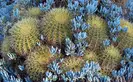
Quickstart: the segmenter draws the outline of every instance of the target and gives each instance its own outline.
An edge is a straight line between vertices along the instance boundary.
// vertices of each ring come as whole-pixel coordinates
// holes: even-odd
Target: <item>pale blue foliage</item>
[[[41,11],[48,11],[51,7],[53,3],[54,5],[54,0],[46,0],[46,3],[42,4],[44,3],[40,3],[39,7]]]
[[[122,13],[122,8],[117,6],[117,5],[112,3],[111,0],[101,0],[102,3],[101,4],[100,11],[99,11],[106,20],[108,24],[110,35],[111,39],[113,42],[117,42],[118,33],[122,31],[124,31],[125,33],[126,29],[127,28],[122,28],[120,25],[120,21],[123,11]]]
[[[57,62],[56,60],[54,61],[50,64],[49,63],[48,68],[57,74],[61,74],[62,72],[62,70],[60,70],[59,62]]]
[[[102,76],[99,72],[101,69],[99,65],[100,64],[98,64],[94,62],[89,62],[91,63],[86,62],[83,67],[82,67],[80,71],[76,72],[74,72],[71,70],[69,71],[64,74],[62,74],[62,78],[64,81],[65,82],[70,81],[68,82],[72,82],[79,81],[85,79],[90,82],[111,82],[111,81],[110,77],[106,76]]]
[[[133,0],[127,0],[126,5],[125,5],[128,10],[127,15],[129,16],[127,18],[132,21],[133,21]]]
[[[46,76],[47,77],[43,78],[43,82],[52,82],[57,80],[57,78],[58,80],[57,75],[53,75],[53,73],[48,71],[44,74],[46,74]]]
[[[68,38],[66,38],[65,41],[65,46],[66,44],[65,48],[65,52],[67,56],[69,55],[73,55],[71,56],[75,55],[75,50],[76,48],[74,43]]]
[[[121,66],[120,70],[114,70],[113,69],[112,74],[115,78],[120,77],[125,77],[126,81],[131,80],[129,79],[133,78],[133,48],[128,48],[124,50],[124,57],[121,61],[121,63],[120,61],[122,68]]]
[[[109,46],[111,43],[109,39],[107,39],[103,41],[103,45],[105,46]]]

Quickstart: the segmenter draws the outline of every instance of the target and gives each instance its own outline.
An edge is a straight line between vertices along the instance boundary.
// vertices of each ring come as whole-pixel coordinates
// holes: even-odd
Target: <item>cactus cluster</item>
[[[120,50],[124,50],[125,48],[129,48],[133,47],[133,24],[126,20],[123,19],[122,18],[120,23],[122,24],[119,24],[123,27],[127,27],[128,28],[127,32],[123,32],[119,33],[119,37],[118,35],[119,40],[118,47]]]
[[[87,40],[89,44],[89,49],[92,51],[96,51],[100,49],[103,49],[103,41],[106,39],[108,39],[107,30],[107,24],[105,20],[98,16],[94,15],[90,16],[92,17],[89,16],[87,20],[87,23],[90,24],[90,28],[87,30],[87,34],[88,34]]]
[[[32,80],[38,80],[42,78],[47,70],[47,66],[51,61],[53,59],[53,55],[49,52],[49,50],[48,46],[40,46],[36,48],[33,52],[29,53],[29,54],[26,59],[25,63],[25,67],[27,72]]]
[[[17,53],[21,55],[25,55],[27,53],[32,50],[33,47],[35,47],[36,43],[39,42],[38,36],[39,38],[39,32],[37,28],[37,20],[33,18],[29,18],[31,17],[23,19],[22,20],[17,22],[9,31],[11,35],[10,38],[11,46],[15,51]]]
[[[42,28],[42,32],[44,36],[46,36],[47,39],[46,39],[48,43],[56,45],[59,44],[59,45],[62,44],[62,43],[68,35],[69,38],[71,35],[71,19],[72,15],[71,14],[67,9],[63,8],[55,8],[51,10],[47,13],[45,15],[42,20],[43,25]]]
[[[119,49],[118,49],[112,45],[108,47],[103,51],[103,53],[100,58],[102,59],[100,59],[101,63],[102,72],[109,75],[111,74],[112,70],[114,70],[119,66],[121,59],[121,55]]]
[[[78,57],[71,56],[66,58],[65,58],[61,64],[61,68],[63,71],[64,72],[71,71],[71,70],[75,72],[81,71],[80,70],[83,66],[85,62],[84,61],[82,58]]]

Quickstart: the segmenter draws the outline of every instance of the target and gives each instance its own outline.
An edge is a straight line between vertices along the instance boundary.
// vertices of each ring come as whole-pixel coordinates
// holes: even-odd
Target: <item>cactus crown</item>
[[[107,26],[107,24],[101,17],[94,15],[90,16],[89,15],[87,22],[88,23],[92,26],[90,27],[97,28],[106,28]]]
[[[121,56],[119,50],[113,46],[111,44],[111,46],[105,49],[106,54],[112,57],[113,58],[119,58]]]
[[[79,69],[83,68],[82,67],[84,63],[83,59],[78,57],[76,57],[70,56],[72,57],[65,58],[61,65],[62,70],[65,72],[70,71],[71,70],[76,72],[81,70]]]
[[[121,18],[121,22],[120,20],[121,24],[119,24],[123,27],[127,27],[128,29],[127,34],[128,32],[129,36],[133,36],[133,24],[126,20],[122,19]]]
[[[22,19],[22,20],[17,22],[10,30],[9,32],[11,33],[11,44],[14,50],[20,54],[26,53],[34,47],[39,40],[38,38],[39,34],[39,32],[37,28],[37,23],[36,19],[30,17],[28,18]]]
[[[61,24],[63,24],[67,23],[70,17],[69,18],[70,14],[69,16],[69,11],[65,11],[67,10],[61,8],[57,9],[53,9],[51,12],[51,13],[54,17],[54,20]],[[61,13],[62,12],[64,13]]]

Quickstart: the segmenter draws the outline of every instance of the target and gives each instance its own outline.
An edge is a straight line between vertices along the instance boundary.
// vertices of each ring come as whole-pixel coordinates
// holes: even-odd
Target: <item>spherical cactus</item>
[[[118,39],[119,39],[118,47],[120,50],[124,50],[125,48],[129,48],[133,47],[133,24],[127,21],[128,20],[121,19],[121,25],[120,23],[121,27],[127,27],[128,28],[127,32],[123,32],[119,33]]]
[[[91,62],[89,61],[93,61],[97,62],[98,61],[98,57],[96,53],[91,51],[85,51],[85,53],[83,57],[85,60]]]
[[[72,18],[71,14],[67,9],[63,8],[55,8],[53,9],[47,13],[46,14],[43,19],[43,23],[42,30],[43,35],[46,36],[47,40],[47,44],[48,43],[55,45],[61,45],[64,40],[67,36],[70,37],[71,35],[71,18]]]
[[[27,72],[32,80],[37,81],[40,79],[41,81],[42,77],[46,74],[44,74],[47,70],[47,65],[54,59],[52,58],[56,58],[49,52],[49,48],[46,46],[39,46],[41,47],[37,47],[33,52],[29,53],[29,55],[28,55],[26,60],[25,63],[25,67]]]
[[[37,28],[37,20],[33,18],[26,18],[24,19],[23,19],[15,24],[9,31],[11,33],[11,37],[10,42],[11,42],[11,46],[15,51],[16,52],[19,54],[24,55],[34,47],[35,47],[36,43],[39,42],[38,36],[39,38],[39,32]]]
[[[65,58],[63,62],[61,64],[61,68],[63,71],[64,72],[70,71],[71,70],[75,72],[80,71],[80,70],[83,66],[84,64],[84,60],[83,59],[79,57],[74,57],[73,56]]]
[[[9,36],[5,37],[4,41],[2,43],[1,48],[1,52],[3,55],[7,55],[7,53],[10,53],[10,43]]]
[[[28,11],[28,15],[33,17],[37,17],[41,14],[41,10],[37,7],[31,7],[33,8],[29,8]]]
[[[100,58],[102,59],[100,59],[101,61],[102,72],[109,75],[111,74],[112,70],[116,69],[119,65],[122,57],[121,56],[121,55],[118,49],[115,47],[111,45],[112,46],[107,47],[103,52],[103,53]]]
[[[97,16],[93,15],[91,16],[89,16],[87,20],[87,23],[90,24],[90,28],[87,30],[87,34],[88,34],[87,40],[89,44],[89,49],[92,51],[96,51],[103,48],[103,41],[107,39],[108,39],[107,32],[107,25],[106,21],[105,21],[101,18]]]

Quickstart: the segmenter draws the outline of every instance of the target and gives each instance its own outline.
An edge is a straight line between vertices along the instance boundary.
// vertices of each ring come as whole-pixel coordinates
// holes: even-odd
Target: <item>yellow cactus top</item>
[[[120,51],[112,45],[108,47],[107,47],[104,52],[105,52],[105,56],[106,55],[109,57],[113,58],[117,60],[118,58],[118,61],[121,57]]]
[[[61,8],[54,8],[56,9],[52,9],[49,13],[49,15],[53,16],[53,20],[56,20],[54,21],[60,24],[64,24],[69,22],[71,15],[70,17],[70,13],[67,9]]]
[[[133,37],[133,24],[126,20],[122,19],[120,21],[121,25],[120,23],[121,27],[125,28],[123,27],[127,27],[128,29],[127,34],[128,32],[129,36]]]
[[[88,25],[89,23],[91,27],[96,28],[107,28],[107,24],[105,20],[100,17],[96,15],[91,15],[93,16],[89,16],[87,21]]]

